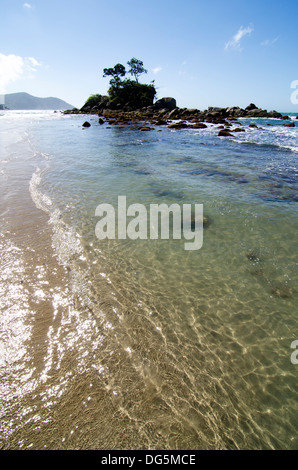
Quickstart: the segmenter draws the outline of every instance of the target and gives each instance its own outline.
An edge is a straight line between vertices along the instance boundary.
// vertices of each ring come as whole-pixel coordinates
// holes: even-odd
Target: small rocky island
[[[108,123],[114,125],[126,125],[132,122],[141,121],[145,123],[139,130],[151,130],[150,125],[165,126],[174,129],[192,128],[199,129],[206,128],[208,123],[219,125],[219,136],[232,136],[231,132],[245,132],[240,122],[235,129],[231,130],[232,122],[240,118],[260,118],[290,120],[285,126],[290,127],[295,127],[295,123],[291,121],[289,116],[285,116],[276,111],[269,111],[259,108],[252,103],[244,109],[235,106],[226,108],[210,107],[206,110],[202,111],[198,109],[181,108],[177,107],[176,100],[172,97],[165,97],[154,102],[156,92],[153,82],[149,85],[139,83],[138,78],[142,73],[147,73],[143,66],[143,62],[134,58],[127,63],[131,67],[127,73],[123,64],[117,64],[112,68],[104,69],[104,76],[112,76],[108,95],[91,95],[81,109],[76,108],[64,111],[65,114],[83,114],[98,115],[100,124]],[[128,73],[134,76],[134,80],[121,79]]]

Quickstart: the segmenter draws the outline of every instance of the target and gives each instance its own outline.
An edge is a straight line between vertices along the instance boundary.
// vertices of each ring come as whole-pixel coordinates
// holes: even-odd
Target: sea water
[[[50,112],[6,112],[0,116],[0,250],[0,401],[0,445],[5,449],[292,449],[298,446],[298,418],[297,365],[293,364],[291,344],[298,339],[298,261],[297,257],[298,197],[298,128],[283,127],[283,121],[272,119],[240,119],[246,131],[227,138],[219,138],[217,126],[209,124],[207,128],[174,130],[160,125],[149,132],[140,132],[138,123],[121,126],[99,125],[97,116],[73,116]],[[97,205],[106,203],[117,207],[118,196],[126,196],[128,204],[203,204],[204,212],[210,223],[204,230],[203,247],[196,251],[184,251],[184,240],[164,240],[98,239],[95,234]],[[84,129],[81,125],[88,118],[92,127]]]

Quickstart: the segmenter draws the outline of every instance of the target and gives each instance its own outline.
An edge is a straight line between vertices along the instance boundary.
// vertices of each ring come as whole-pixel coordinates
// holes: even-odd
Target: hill
[[[58,98],[52,97],[42,98],[36,97],[24,92],[19,93],[5,94],[5,107],[11,110],[64,110],[73,108],[72,105]]]

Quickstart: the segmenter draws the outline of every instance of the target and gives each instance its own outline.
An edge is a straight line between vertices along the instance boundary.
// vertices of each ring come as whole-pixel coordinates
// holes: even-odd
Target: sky
[[[298,63],[297,59],[298,29],[298,0],[149,0],[30,0],[26,2],[18,0],[0,0],[0,94],[20,92],[26,92],[39,97],[53,96],[64,100],[76,107],[81,107],[89,96],[96,93],[106,94],[109,87],[109,78],[103,78],[103,69],[121,62],[124,66],[133,56],[142,61],[148,72],[140,77],[140,82],[149,83],[154,80],[158,99],[167,96],[175,97],[178,106],[204,110],[211,106],[225,107],[230,106],[246,107],[252,102],[261,108],[283,112],[298,112]]]

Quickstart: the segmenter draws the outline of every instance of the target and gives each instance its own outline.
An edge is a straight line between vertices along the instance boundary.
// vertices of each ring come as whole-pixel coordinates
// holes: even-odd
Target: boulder
[[[159,109],[174,110],[176,107],[176,101],[174,98],[170,97],[164,97],[157,101],[156,102],[154,105],[155,109]]]
[[[229,137],[229,136],[233,137],[233,135],[229,132],[226,130],[221,130],[218,135],[220,137]]]
[[[293,128],[291,127],[296,127],[294,122],[292,122],[290,123],[285,124],[282,126],[286,127],[290,127]]]
[[[91,126],[91,124],[87,121],[85,121],[82,125],[82,127],[86,128]]]

